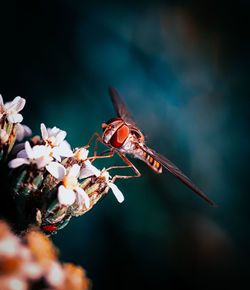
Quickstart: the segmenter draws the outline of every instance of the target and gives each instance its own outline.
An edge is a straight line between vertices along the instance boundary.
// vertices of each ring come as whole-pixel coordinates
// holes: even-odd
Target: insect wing
[[[184,173],[169,160],[164,156],[161,155],[157,153],[151,149],[148,149],[149,153],[154,157],[157,162],[158,162],[166,169],[181,181],[191,189],[197,194],[209,203],[214,206],[217,206],[214,202],[209,199],[202,191],[198,189]]]
[[[115,88],[109,88],[109,91],[112,102],[118,116],[119,117],[130,124],[135,126],[136,127],[137,127],[136,123],[131,116],[123,100]]]

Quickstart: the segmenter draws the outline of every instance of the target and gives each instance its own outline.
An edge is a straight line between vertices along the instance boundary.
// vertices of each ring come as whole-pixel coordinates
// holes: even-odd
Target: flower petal
[[[49,148],[43,145],[34,145],[36,146],[32,147],[33,154],[33,158],[35,159],[38,158],[43,157],[45,158],[49,156],[50,150]]]
[[[122,193],[115,184],[110,182],[111,183],[108,183],[109,186],[112,190],[114,194],[118,201],[118,202],[122,203],[124,201],[124,197]]]
[[[98,176],[96,177],[100,176],[100,170],[99,170],[94,166],[93,166],[89,160],[88,160],[84,162],[85,168],[84,165],[81,169],[79,178],[81,179],[86,178],[93,175]]]
[[[29,164],[29,161],[27,159],[23,158],[16,158],[12,160],[8,163],[8,166],[11,168],[16,168],[24,164]]]
[[[20,124],[18,124],[16,134],[16,138],[19,142],[20,141],[24,138],[24,129],[22,125]]]
[[[78,164],[74,164],[69,171],[68,176],[77,177],[77,175],[78,175],[80,170],[80,166]]]
[[[60,185],[58,189],[58,200],[60,204],[68,206],[73,204],[75,200],[75,194],[73,190],[67,189],[62,185]]]
[[[27,160],[28,156],[27,153],[25,149],[20,150],[17,154],[17,157],[20,158],[26,158]],[[19,144],[15,146],[15,150],[16,148]],[[21,144],[23,145],[23,143]],[[23,146],[21,147],[23,148]],[[18,148],[17,149],[18,151]]]
[[[22,122],[23,118],[24,117],[20,114],[8,114],[7,117],[8,121],[12,123],[18,123]]]
[[[26,101],[25,99],[20,97],[21,96],[17,96],[13,101],[13,103],[17,104],[16,105],[15,108],[18,113],[20,111],[24,108]]]
[[[59,152],[58,147],[54,147],[53,149],[52,147],[51,153],[52,151],[52,155],[57,161],[61,162],[61,158]]]
[[[47,129],[48,133],[49,138],[50,137],[53,136],[57,136],[57,134],[59,134],[61,130],[55,126],[53,128],[49,128]]]
[[[48,138],[48,133],[46,127],[44,123],[40,123],[42,124],[40,125],[41,131],[42,139],[45,140]]]
[[[60,155],[60,156],[65,157],[72,157],[74,155],[72,151],[68,142],[66,141],[62,141],[60,145],[56,147]]]
[[[47,165],[46,168],[51,175],[52,175],[59,180],[62,180],[66,173],[66,168],[65,170],[64,166],[59,163],[55,162],[49,162],[51,163]]]
[[[85,204],[86,208],[89,208],[90,204],[90,200],[88,195],[87,194],[81,187],[78,187],[75,189],[78,194],[81,200],[82,199],[83,199]]]
[[[25,143],[23,142],[24,143],[20,143],[16,145],[15,144],[12,150],[12,154],[14,155],[19,153],[20,151],[24,150],[25,151],[24,147]]]
[[[27,126],[26,125],[18,124],[17,130],[17,134],[16,137],[19,142],[23,140],[24,137],[29,136],[33,133],[32,132],[31,129]]]
[[[29,159],[33,159],[33,152],[29,142],[27,140],[25,143],[25,149]]]
[[[4,104],[3,99],[1,93],[0,95],[0,112],[4,112],[5,108],[4,109]]]
[[[52,160],[52,157],[48,156],[42,156],[39,158],[35,159],[35,162],[38,168],[40,169],[48,165],[49,165]]]
[[[63,140],[64,140],[67,134],[66,131],[62,131],[62,129],[56,136],[58,146]]]

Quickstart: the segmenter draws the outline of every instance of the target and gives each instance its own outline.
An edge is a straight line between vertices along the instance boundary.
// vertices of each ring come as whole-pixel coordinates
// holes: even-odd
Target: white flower
[[[110,181],[111,176],[110,175],[108,171],[104,169],[103,168],[101,175],[102,176],[104,177],[109,187],[112,191],[119,203],[122,203],[124,201],[124,197],[122,193],[115,184]]]
[[[66,174],[62,180],[62,185],[59,186],[58,191],[58,197],[59,203],[63,205],[68,206],[72,205],[75,201],[77,199],[79,205],[83,205],[84,202],[87,209],[88,207],[89,209],[90,203],[89,198],[86,192],[79,186],[78,182],[77,177],[79,174],[80,170],[80,166],[76,164],[74,164],[68,173],[69,174]]]
[[[92,164],[89,160],[87,160],[81,168],[79,177],[80,179],[87,178],[94,175],[97,177],[101,176],[105,178],[106,182],[107,183],[109,188],[111,188],[112,191],[115,196],[120,203],[124,201],[124,197],[122,193],[118,188],[116,185],[111,182],[110,181],[110,177],[109,173],[105,168],[101,171],[99,170],[94,166]]]
[[[89,151],[87,149],[83,148],[76,148],[74,152],[74,157],[79,161],[85,161],[87,159]]]
[[[66,170],[63,165],[60,164],[52,161],[53,159],[51,156],[50,148],[47,147],[43,145],[35,145],[35,146],[31,148],[30,144],[27,140],[25,143],[25,149],[20,151],[17,155],[17,158],[16,158],[12,160],[8,164],[10,168],[15,168],[20,166],[24,164],[31,164],[31,163],[36,165],[38,169],[45,167],[49,172],[52,175],[56,178],[60,180],[62,179],[65,174]]]
[[[61,161],[61,157],[71,157],[74,155],[72,151],[68,142],[64,140],[66,136],[67,132],[59,129],[60,128],[54,127],[52,129],[48,128],[48,130],[45,125],[42,122],[41,126],[41,130],[42,138],[47,146],[51,147],[52,148],[51,153],[52,151],[52,155],[56,160]]]
[[[12,102],[8,102],[3,105],[2,99],[1,101],[0,99],[1,107],[2,107],[4,112],[6,113],[8,121],[14,123],[18,123],[22,122],[23,118],[21,114],[18,113],[24,108],[26,101],[25,99],[18,96]]]
[[[19,124],[18,123],[17,128],[16,138],[19,142],[21,141],[25,138],[23,137],[29,136],[33,133],[32,132],[30,128],[28,126]]]
[[[100,170],[99,170],[94,166],[93,166],[89,160],[86,160],[88,156],[89,151],[84,148],[79,148],[75,150],[74,156],[78,161],[82,161],[82,165],[83,164],[80,170],[80,173],[79,178],[81,179],[89,177],[93,175],[98,176],[96,177],[100,176]]]

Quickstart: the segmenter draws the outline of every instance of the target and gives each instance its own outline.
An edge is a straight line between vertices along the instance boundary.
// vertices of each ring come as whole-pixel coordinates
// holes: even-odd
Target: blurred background
[[[86,145],[94,132],[101,132],[101,123],[116,116],[107,91],[109,86],[115,87],[124,99],[147,139],[147,145],[163,154],[182,169],[219,207],[212,207],[168,173],[157,175],[144,163],[130,158],[143,175],[140,179],[118,180],[117,184],[125,196],[125,201],[120,205],[111,193],[91,211],[82,217],[72,219],[68,226],[52,238],[60,251],[61,260],[78,264],[85,268],[88,276],[93,282],[93,289],[181,289],[188,286],[201,289],[238,283],[237,289],[242,289],[249,275],[250,242],[249,221],[249,176],[248,172],[249,142],[248,124],[249,106],[249,13],[249,1],[243,1],[224,4],[213,1],[162,1],[106,2],[62,1],[2,1],[0,5],[0,92],[6,102],[19,95],[27,99],[27,103],[23,112],[24,123],[32,129],[34,134],[40,134],[40,123],[44,122],[48,127],[56,126],[67,131],[67,139],[72,147]],[[99,168],[122,163],[117,156],[110,160],[95,161],[95,165]]]

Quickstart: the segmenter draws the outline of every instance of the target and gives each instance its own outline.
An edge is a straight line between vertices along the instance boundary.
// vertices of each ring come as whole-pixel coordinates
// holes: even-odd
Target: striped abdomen
[[[143,150],[143,154],[144,158],[142,160],[148,164],[155,172],[160,173],[162,172],[162,165],[157,161],[155,159],[151,154],[146,151]]]

